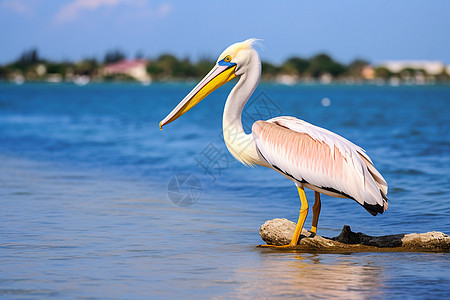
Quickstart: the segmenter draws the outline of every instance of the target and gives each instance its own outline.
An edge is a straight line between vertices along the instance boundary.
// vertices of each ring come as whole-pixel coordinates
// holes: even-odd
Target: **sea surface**
[[[282,253],[255,247],[263,242],[259,236],[259,227],[267,220],[279,217],[297,221],[299,206],[297,190],[292,182],[270,169],[244,167],[228,154],[221,135],[222,114],[225,100],[233,84],[221,88],[179,119],[160,130],[158,124],[192,88],[194,84],[90,84],[81,87],[71,84],[15,84],[0,83],[0,299],[50,299],[79,298],[99,299],[176,298],[188,299],[209,298],[228,299],[232,298],[379,299],[450,299],[450,254],[428,253],[356,253],[348,254]],[[374,218],[354,201],[323,196],[318,233],[325,236],[337,236],[344,225],[350,225],[353,231],[374,235],[436,231],[450,234],[450,86],[295,85],[260,84],[244,111],[244,126],[248,129],[253,121],[283,115],[291,115],[338,133],[365,149],[389,184],[389,210]],[[307,197],[313,202],[314,194],[308,190]],[[304,226],[311,226],[311,213]]]

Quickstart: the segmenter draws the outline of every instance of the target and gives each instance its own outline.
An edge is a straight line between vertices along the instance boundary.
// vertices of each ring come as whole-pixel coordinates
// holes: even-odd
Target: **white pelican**
[[[160,123],[160,128],[181,116],[222,85],[236,77],[241,77],[228,96],[223,113],[223,134],[226,145],[231,154],[240,162],[249,166],[259,165],[270,168],[280,173],[295,183],[299,193],[301,202],[299,217],[293,238],[288,246],[297,245],[308,211],[308,203],[305,195],[304,188],[315,190],[315,203],[313,207],[313,218],[311,231],[316,234],[321,205],[320,193],[335,197],[354,199],[374,216],[388,209],[387,196],[387,183],[377,170],[364,150],[346,139],[332,132],[293,117],[278,117],[265,121],[259,120],[253,124],[251,134],[245,134],[241,120],[243,108],[259,83],[261,72],[261,63],[257,52],[253,47],[255,38],[229,46],[219,57],[214,67],[198,84]]]

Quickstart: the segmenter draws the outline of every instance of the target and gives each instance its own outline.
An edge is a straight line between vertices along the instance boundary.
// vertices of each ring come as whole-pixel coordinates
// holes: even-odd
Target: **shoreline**
[[[358,87],[435,87],[450,87],[450,82],[415,83],[396,83],[367,81],[334,81],[325,83],[318,80],[304,81],[296,81],[298,82],[288,84],[274,80],[267,80],[261,79],[260,84],[285,87],[308,86],[320,86],[324,87],[331,86],[344,86],[349,87],[353,86]],[[55,82],[43,80],[35,80],[19,82],[4,80],[0,80],[0,84],[18,86],[36,84],[45,84],[50,86],[67,85],[79,86],[80,87],[96,85],[140,85],[144,87],[148,87],[162,85],[194,85],[197,83],[197,79],[154,81],[150,83],[136,81],[125,81],[93,80],[81,85],[71,81],[61,81]]]

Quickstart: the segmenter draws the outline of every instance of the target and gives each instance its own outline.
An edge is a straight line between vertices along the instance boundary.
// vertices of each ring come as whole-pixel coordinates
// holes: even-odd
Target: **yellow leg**
[[[296,227],[293,237],[289,245],[287,246],[296,246],[298,243],[299,238],[305,221],[308,213],[308,204],[304,190],[302,187],[297,187],[298,189],[299,194],[301,202],[301,206],[299,214],[299,218]]]
[[[311,232],[315,234],[317,233],[317,229],[318,221],[320,213],[321,207],[320,193],[319,192],[315,192],[315,203],[313,206],[313,218],[312,223]]]
[[[261,245],[261,247],[285,248],[288,247],[297,246],[299,238],[301,234],[302,229],[308,213],[308,204],[304,190],[302,187],[297,187],[298,189],[299,194],[301,202],[301,206],[299,214],[299,218],[296,227],[293,237],[291,241],[288,245],[281,246],[271,245]]]

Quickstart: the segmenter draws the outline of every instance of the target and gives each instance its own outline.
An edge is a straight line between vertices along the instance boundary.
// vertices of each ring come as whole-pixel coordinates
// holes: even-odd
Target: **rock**
[[[442,252],[439,250],[446,250],[444,252],[450,252],[450,237],[442,232],[432,231],[433,232],[421,233],[414,233],[405,235],[402,239],[402,243],[403,243],[402,247],[414,249],[421,249],[431,251],[437,251]]]
[[[350,226],[345,225],[339,236],[332,238],[322,237],[314,234],[303,228],[299,243],[297,246],[282,249],[310,252],[450,252],[450,237],[442,232],[437,232],[402,234],[389,235],[376,237],[367,235],[359,232],[358,233],[352,232]],[[261,226],[260,231],[261,238],[269,245],[274,245],[279,246],[289,244],[294,233],[296,225],[295,223],[286,219],[276,219],[267,221]],[[273,249],[281,249],[275,247]]]
[[[280,246],[289,244],[291,240],[294,233],[296,227],[296,223],[286,219],[280,219],[276,218],[278,219],[269,220],[264,223],[260,228],[260,236],[267,244],[272,245],[276,245]],[[302,233],[307,230],[302,229]]]

